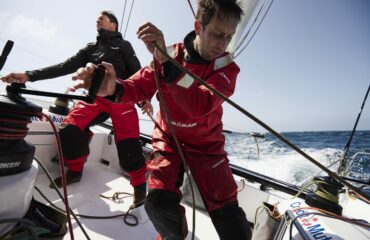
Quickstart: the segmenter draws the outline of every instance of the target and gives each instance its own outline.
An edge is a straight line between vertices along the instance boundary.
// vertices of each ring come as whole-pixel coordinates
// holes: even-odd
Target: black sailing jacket
[[[79,50],[77,54],[73,56],[61,63],[40,69],[26,72],[29,77],[31,82],[45,79],[54,78],[72,73],[79,69],[80,67],[84,67],[89,62],[96,64],[100,63],[103,61],[111,63],[114,67],[118,78],[125,79],[131,76],[141,68],[140,63],[135,54],[134,50],[129,42],[123,39],[121,33],[103,30],[99,30],[96,42],[87,44],[87,46]]]

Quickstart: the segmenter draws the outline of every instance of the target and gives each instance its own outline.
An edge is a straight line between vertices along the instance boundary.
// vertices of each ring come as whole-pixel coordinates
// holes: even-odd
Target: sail
[[[248,44],[253,37],[267,12],[270,7],[272,3],[272,0],[242,0],[241,5],[244,11],[244,14],[238,26],[237,30],[232,39],[228,47],[227,51],[231,53],[236,57],[241,53]]]

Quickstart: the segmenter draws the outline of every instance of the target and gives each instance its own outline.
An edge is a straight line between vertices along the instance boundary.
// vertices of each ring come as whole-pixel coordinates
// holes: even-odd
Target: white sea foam
[[[240,135],[231,135],[233,134],[227,136],[228,139],[226,149],[229,154],[229,158],[232,163],[250,170],[267,175],[271,177],[291,183],[296,184],[306,179],[319,174],[321,169],[301,155],[297,152],[281,144],[277,144],[277,142],[263,139],[258,139],[258,147],[253,138],[246,134]],[[337,162],[343,154],[343,150],[332,148],[317,149],[311,148],[300,149],[316,161],[325,166],[329,166],[332,171],[336,170],[338,166]]]

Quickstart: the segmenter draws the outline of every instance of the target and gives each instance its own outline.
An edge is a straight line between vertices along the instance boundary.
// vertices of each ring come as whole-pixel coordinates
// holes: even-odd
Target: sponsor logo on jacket
[[[229,79],[224,72],[219,72],[219,76],[220,74],[230,85],[230,80]]]
[[[197,124],[196,122],[192,123],[184,123],[172,121],[171,120],[171,124],[178,127],[189,128],[195,127]]]

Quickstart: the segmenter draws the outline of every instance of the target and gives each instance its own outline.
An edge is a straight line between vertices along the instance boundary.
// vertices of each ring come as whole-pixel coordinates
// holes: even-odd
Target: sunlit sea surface
[[[254,171],[267,175],[274,178],[296,184],[302,184],[309,179],[316,175],[327,175],[322,170],[304,157],[271,134],[269,133],[259,134],[255,137],[249,133],[234,133],[225,133],[226,141],[226,150],[229,155],[230,162],[248,169]],[[328,166],[331,171],[336,172],[340,161],[343,157],[345,147],[349,140],[352,131],[315,131],[311,132],[291,132],[281,133],[284,137],[299,148],[324,166]],[[354,178],[365,182],[369,182],[370,176],[370,131],[357,131],[353,137],[349,150],[349,155],[350,165],[347,177]],[[362,188],[369,195],[370,191],[369,185],[355,185]]]

